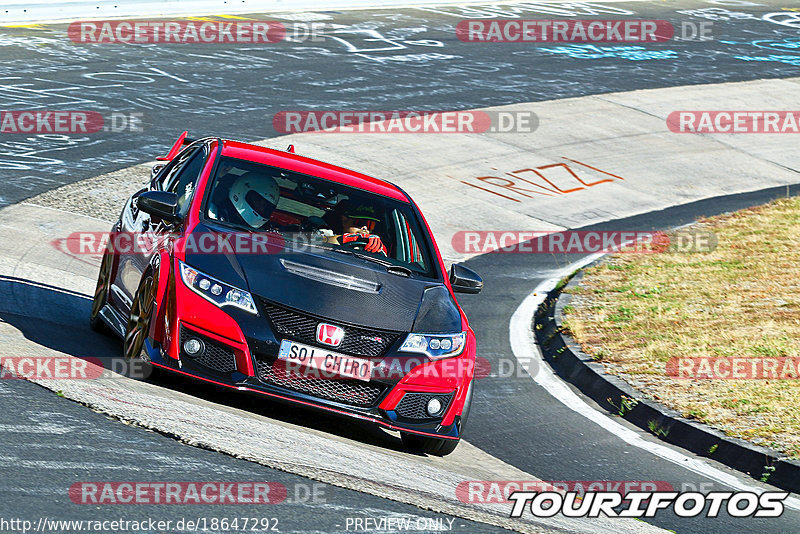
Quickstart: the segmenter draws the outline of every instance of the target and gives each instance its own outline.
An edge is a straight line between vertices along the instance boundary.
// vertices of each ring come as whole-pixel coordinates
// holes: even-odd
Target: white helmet
[[[279,187],[273,177],[253,172],[249,172],[236,179],[230,189],[229,198],[236,210],[248,225],[254,228],[259,228],[268,222],[273,210],[277,205],[280,194]]]

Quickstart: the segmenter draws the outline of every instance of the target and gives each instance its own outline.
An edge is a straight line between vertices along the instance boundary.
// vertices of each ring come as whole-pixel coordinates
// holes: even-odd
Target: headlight
[[[236,288],[218,280],[187,265],[181,261],[180,265],[181,277],[185,285],[204,298],[220,307],[225,306],[233,306],[254,314],[258,313],[252,297],[250,293]]]
[[[457,334],[444,334],[440,335],[424,334],[418,334],[412,333],[407,336],[399,351],[408,352],[415,352],[425,354],[432,359],[441,359],[459,355],[463,350],[465,345],[466,335],[465,331]]]

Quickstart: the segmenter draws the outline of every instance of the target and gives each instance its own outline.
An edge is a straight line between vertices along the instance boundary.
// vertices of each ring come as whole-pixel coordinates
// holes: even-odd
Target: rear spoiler
[[[155,157],[157,161],[171,161],[180,152],[182,147],[193,143],[199,139],[196,139],[187,137],[189,131],[184,131],[178,138],[166,156]],[[294,154],[295,152],[295,146],[291,143],[287,148],[287,152]],[[222,143],[222,139],[218,139],[220,143]]]
[[[196,141],[196,139],[188,138],[188,131],[184,131],[179,137],[166,156],[161,156],[156,158],[156,160],[161,161],[171,161],[180,151],[183,146],[190,144]]]

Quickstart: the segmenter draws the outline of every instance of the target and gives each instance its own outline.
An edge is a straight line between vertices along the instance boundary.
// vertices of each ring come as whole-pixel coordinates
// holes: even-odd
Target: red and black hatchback
[[[427,223],[411,198],[396,185],[292,153],[216,138],[187,140],[185,132],[152,173],[150,185],[130,197],[113,229],[101,267],[91,317],[93,328],[110,328],[124,339],[125,357],[235,389],[253,392],[372,422],[400,432],[406,446],[442,456],[456,449],[471,404],[476,338],[452,292],[479,293],[482,279],[462,265],[453,265],[448,275]]]

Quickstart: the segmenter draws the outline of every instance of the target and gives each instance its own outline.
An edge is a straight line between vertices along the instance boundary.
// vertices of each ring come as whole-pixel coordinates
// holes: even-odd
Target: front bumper
[[[376,364],[376,369],[388,369],[392,362],[402,361],[413,366],[394,376],[389,373],[367,382],[313,378],[317,383],[291,382],[286,375],[264,371],[275,363],[281,338],[273,333],[272,326],[260,308],[258,317],[236,309],[220,309],[177,283],[175,324],[169,325],[163,344],[149,340],[146,345],[153,365],[232,389],[268,396],[275,399],[377,424],[387,429],[445,439],[459,439],[461,434],[461,416],[474,365],[475,342],[470,332],[464,352],[458,357],[432,362],[423,357],[398,354],[394,345],[382,356],[371,358]],[[447,407],[439,417],[420,417],[417,404],[432,395],[447,401]],[[182,342],[188,335],[204,340],[204,358],[192,358],[183,351]],[[345,394],[338,393],[332,389],[343,390]],[[353,390],[357,395],[354,403]]]

